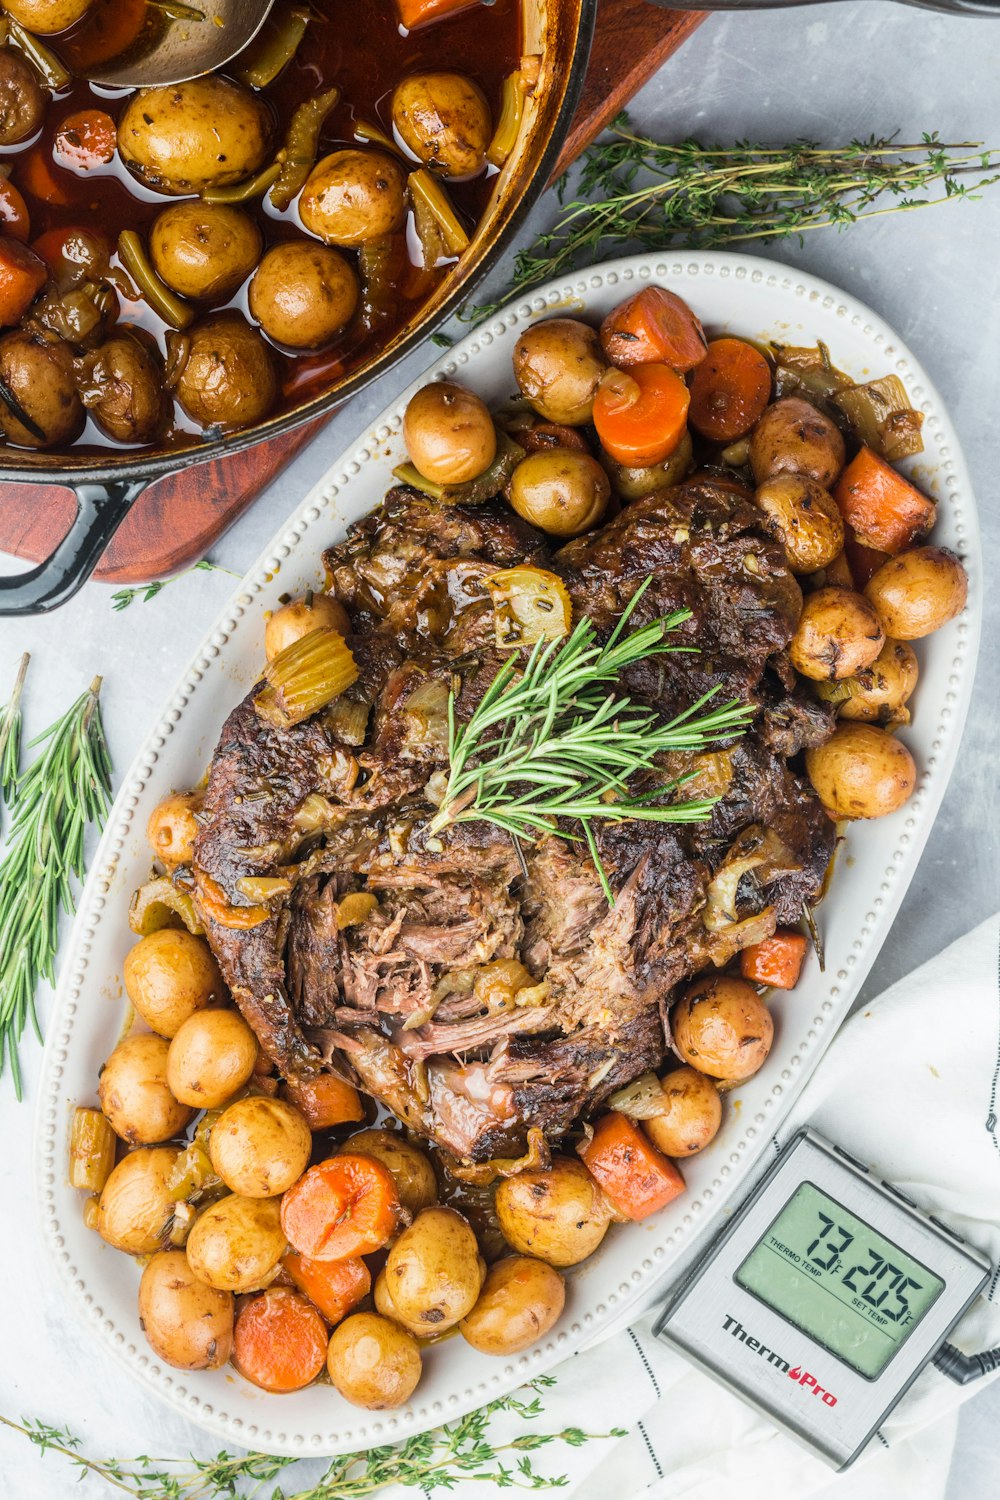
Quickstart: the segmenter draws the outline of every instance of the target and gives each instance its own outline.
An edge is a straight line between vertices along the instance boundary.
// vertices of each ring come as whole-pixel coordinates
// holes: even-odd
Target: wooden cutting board
[[[325,417],[240,453],[190,467],[157,480],[140,496],[109,546],[94,575],[105,582],[136,584],[173,573],[195,562],[320,431]],[[595,39],[580,106],[568,134],[558,172],[573,161],[704,19],[704,13],[664,10],[643,0],[600,0]],[[9,483],[0,485],[0,551],[37,562],[49,555],[67,531],[75,512],[75,500],[68,490],[54,486]]]

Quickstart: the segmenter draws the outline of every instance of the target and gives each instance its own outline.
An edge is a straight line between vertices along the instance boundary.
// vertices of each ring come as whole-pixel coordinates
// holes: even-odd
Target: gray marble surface
[[[1000,23],[948,19],[875,0],[711,20],[645,90],[634,106],[634,119],[666,140],[694,133],[706,140],[811,138],[828,143],[898,130],[908,140],[935,129],[945,140],[984,140],[1000,147]],[[1000,557],[1000,511],[995,500],[995,429],[1000,340],[1000,186],[982,201],[877,219],[840,234],[831,230],[765,248],[764,253],[827,278],[868,303],[894,326],[925,364],[953,413],[978,492],[987,557]],[[0,1088],[0,1191],[6,1207],[0,1257],[5,1293],[0,1320],[0,1414],[30,1413],[72,1426],[92,1453],[182,1452],[198,1439],[189,1428],[130,1384],[103,1351],[94,1347],[48,1284],[35,1233],[30,1165],[31,1105],[14,1105],[6,1078]],[[197,572],[180,580],[151,602],[114,613],[108,588],[92,584],[57,615],[23,624],[0,620],[0,691],[5,692],[21,649],[34,653],[26,713],[30,732],[40,730],[97,671],[105,674],[104,711],[115,764],[122,775],[150,721],[230,591],[232,580],[222,573]],[[1000,694],[1000,594],[989,597],[977,695],[952,783],[920,868],[864,993],[873,996],[1000,905],[996,751]],[[357,433],[429,359],[429,350],[340,411],[327,429],[212,552],[212,558],[241,574],[305,491]],[[946,1500],[1000,1490],[1000,1383],[973,1397],[964,1408]],[[41,1459],[22,1438],[0,1431],[0,1492],[6,1500],[59,1500],[70,1491],[69,1472],[56,1456]],[[536,207],[529,227],[544,227],[555,209],[550,198]],[[928,1474],[927,1500],[945,1496],[944,1478]],[[30,1041],[24,1048],[29,1081],[37,1070],[38,1052]],[[74,1494],[111,1493],[87,1479]]]

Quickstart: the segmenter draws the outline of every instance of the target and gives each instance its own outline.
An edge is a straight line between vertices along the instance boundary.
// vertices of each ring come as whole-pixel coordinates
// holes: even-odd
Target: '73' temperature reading
[[[869,1246],[867,1250],[868,1262],[858,1260],[841,1278],[845,1287],[867,1305],[878,1310],[891,1322],[908,1323],[913,1320],[906,1294],[908,1290],[920,1291],[923,1285],[907,1276]],[[818,1212],[819,1231],[805,1253],[819,1269],[838,1275],[845,1264],[844,1258],[854,1241],[854,1236],[828,1215]],[[889,1296],[895,1298],[895,1305],[886,1305]],[[868,1284],[859,1286],[858,1281],[866,1279]]]

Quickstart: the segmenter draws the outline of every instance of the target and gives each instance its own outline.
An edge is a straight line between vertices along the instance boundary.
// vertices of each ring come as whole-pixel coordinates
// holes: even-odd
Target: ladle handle
[[[77,514],[66,535],[47,559],[33,568],[19,574],[0,577],[0,616],[34,615],[54,610],[69,600],[92,574],[104,550],[136,499],[147,486],[148,479],[104,483],[85,483],[73,486],[77,501]]]

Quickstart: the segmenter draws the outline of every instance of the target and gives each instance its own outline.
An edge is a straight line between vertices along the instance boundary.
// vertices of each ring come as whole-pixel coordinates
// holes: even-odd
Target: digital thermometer
[[[947,1336],[986,1283],[992,1266],[987,1258],[858,1161],[807,1128],[793,1138],[695,1270],[672,1295],[655,1328],[656,1334],[841,1470],[861,1452],[924,1366],[938,1355]],[[963,1379],[965,1361],[953,1350],[951,1375]],[[975,1375],[994,1366],[993,1356],[980,1356]]]

